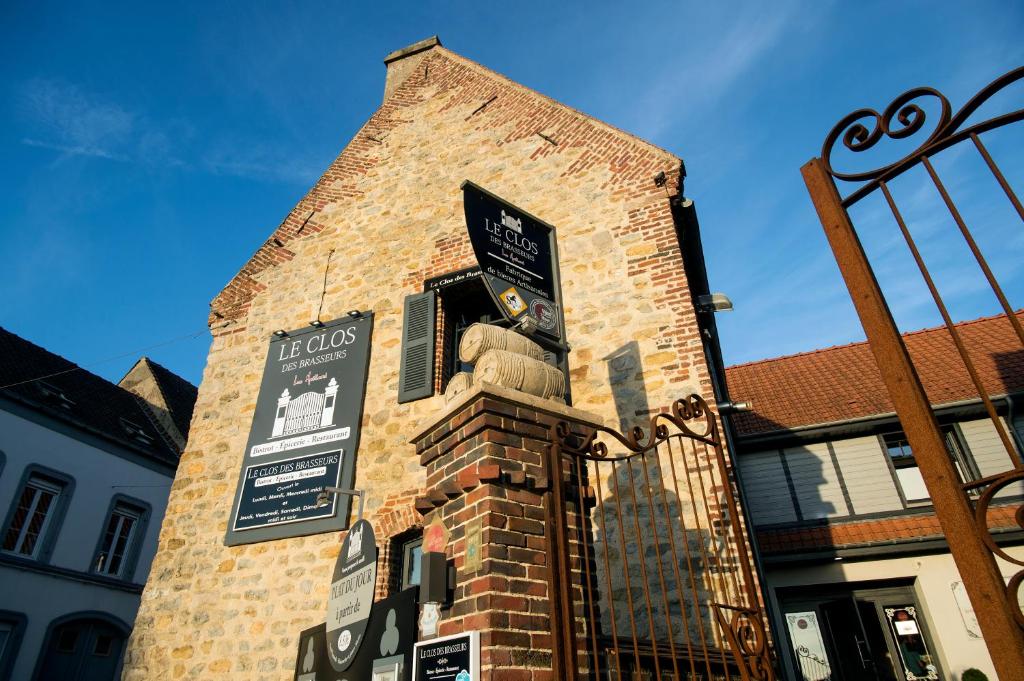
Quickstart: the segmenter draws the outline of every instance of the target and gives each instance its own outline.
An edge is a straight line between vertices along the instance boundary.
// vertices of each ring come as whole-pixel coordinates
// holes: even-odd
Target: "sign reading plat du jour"
[[[377,550],[374,532],[369,522],[359,519],[350,529],[344,540],[336,563],[329,595],[327,616],[325,626],[328,658],[332,667],[337,671],[345,671],[352,663],[362,644],[374,599],[377,564]]]
[[[225,539],[226,545],[237,545],[344,529],[351,498],[331,495],[326,506],[317,505],[317,495],[325,486],[352,488],[367,374],[373,317],[369,312],[360,317],[324,322],[320,327],[309,327],[277,335],[271,340]]]

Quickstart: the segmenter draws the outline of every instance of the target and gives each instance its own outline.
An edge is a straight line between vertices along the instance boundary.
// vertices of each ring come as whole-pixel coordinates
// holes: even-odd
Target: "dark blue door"
[[[113,681],[118,669],[126,637],[116,628],[105,621],[94,619],[79,619],[62,624],[53,630],[46,649],[38,681]]]

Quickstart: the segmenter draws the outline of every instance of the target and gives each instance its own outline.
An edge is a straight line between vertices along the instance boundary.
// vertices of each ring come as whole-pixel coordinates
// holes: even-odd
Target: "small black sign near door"
[[[557,273],[557,250],[554,227],[504,201],[469,181],[462,183],[467,229],[473,249],[489,291],[505,317],[511,321],[519,322],[529,316],[536,324],[538,332],[556,340],[564,338],[564,324],[559,306],[560,294]]]
[[[279,333],[271,340],[225,539],[226,545],[237,545],[344,529],[351,499],[334,495],[326,506],[317,506],[317,493],[326,486],[352,487],[367,375],[373,315],[365,312],[361,317],[325,322],[320,326]]]
[[[415,644],[413,681],[480,681],[479,665],[479,632],[471,631],[421,642]]]

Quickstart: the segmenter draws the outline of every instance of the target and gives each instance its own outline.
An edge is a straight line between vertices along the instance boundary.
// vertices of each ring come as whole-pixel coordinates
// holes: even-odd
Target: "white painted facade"
[[[816,557],[811,549],[802,556],[767,557],[764,564],[766,592],[778,632],[787,632],[786,614],[809,612],[807,602],[828,600],[830,591],[841,596],[890,584],[895,589],[911,590],[925,622],[942,678],[957,681],[967,668],[979,668],[993,681],[997,678],[983,640],[969,621],[969,606],[963,593],[955,594],[960,577],[948,551],[933,544],[916,549],[912,540],[890,546],[871,546],[852,553],[824,548]],[[891,462],[880,435],[872,434],[801,445],[759,449],[756,445],[738,457],[746,504],[756,529],[810,526],[837,526],[847,522],[882,520],[931,510],[929,501],[907,501],[906,478],[901,478]],[[984,417],[954,423],[954,430],[977,474],[986,477],[1013,467],[992,422]],[[789,640],[780,640],[779,649],[789,678],[800,679]],[[1024,559],[1024,547],[1019,544],[1004,548],[1010,555]],[[1007,580],[1020,568],[998,560]],[[1016,485],[998,498],[1024,495],[1024,486]],[[1018,434],[1022,434],[1023,418],[1015,419]]]
[[[0,610],[25,616],[24,632],[16,646],[10,679],[32,680],[51,623],[77,613],[104,613],[131,629],[139,605],[141,589],[148,576],[174,472],[170,466],[156,463],[130,449],[0,399],[0,517],[9,518],[30,466],[39,466],[71,479],[70,496],[62,522],[49,524],[45,532],[55,534],[52,554],[31,559],[0,551]],[[137,560],[116,579],[97,574],[94,563],[114,497],[118,495],[134,499],[148,507],[148,517],[136,528]]]

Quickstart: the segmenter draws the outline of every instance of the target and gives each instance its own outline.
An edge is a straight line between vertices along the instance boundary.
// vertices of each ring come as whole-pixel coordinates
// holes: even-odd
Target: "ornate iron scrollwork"
[[[626,435],[601,426],[584,434],[572,431],[568,423],[559,421],[554,428],[555,439],[562,451],[593,460],[617,461],[627,459],[639,454],[650,451],[671,437],[683,435],[714,446],[720,444],[717,422],[714,413],[700,395],[692,394],[684,398],[676,400],[668,413],[659,413],[651,417],[649,430],[639,426],[633,427]],[[597,438],[603,432],[623,446],[628,451],[618,456],[610,456],[607,444]],[[674,426],[675,432],[669,426]]]
[[[776,677],[768,650],[767,638],[761,613],[757,610],[732,606],[714,602],[713,607],[718,621],[728,641],[735,660],[740,669],[742,681],[774,681]]]
[[[964,124],[983,104],[1009,85],[1024,78],[1024,66],[1002,75],[980,91],[956,113],[952,115],[949,101],[940,91],[926,87],[914,88],[898,96],[881,114],[870,108],[859,109],[843,117],[829,133],[822,147],[821,157],[829,173],[836,179],[853,182],[862,181],[869,182],[844,200],[844,204],[849,205],[869,193],[881,181],[888,180],[916,164],[920,159],[950,146],[968,137],[1024,118],[1024,108],[987,119],[963,129]],[[842,172],[834,168],[831,156],[835,145],[841,136],[844,147],[853,153],[860,153],[873,148],[884,136],[893,139],[902,139],[911,137],[924,129],[928,116],[918,102],[925,97],[936,98],[940,107],[938,119],[930,135],[911,152],[896,161],[880,167],[859,172]],[[865,120],[871,121],[870,126],[864,124]]]
[[[1007,562],[1021,568],[1009,580],[1006,587],[1007,601],[1018,625],[1024,629],[1024,612],[1021,607],[1019,597],[1021,588],[1024,583],[1024,559],[1014,557],[997,544],[988,523],[989,509],[996,495],[1013,483],[1024,482],[1024,469],[1014,469],[995,478],[982,492],[975,505],[975,519],[978,530],[985,544],[992,553]],[[1024,530],[1024,504],[1018,504],[1013,516],[1014,521],[1020,529]]]

